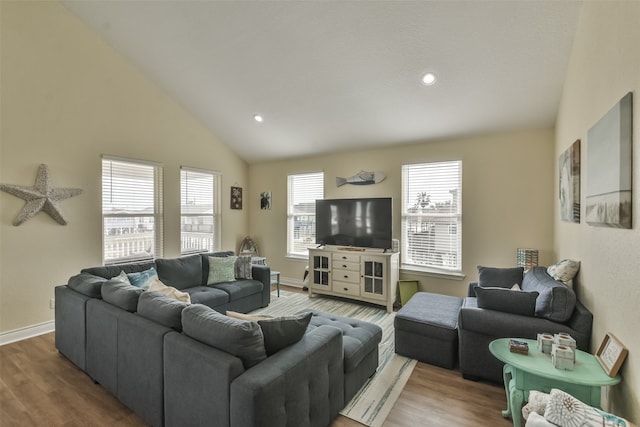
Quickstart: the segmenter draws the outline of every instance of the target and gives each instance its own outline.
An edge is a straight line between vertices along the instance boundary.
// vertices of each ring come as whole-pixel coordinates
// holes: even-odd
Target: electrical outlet
[[[55,309],[55,298],[51,298],[50,301],[50,309]]]

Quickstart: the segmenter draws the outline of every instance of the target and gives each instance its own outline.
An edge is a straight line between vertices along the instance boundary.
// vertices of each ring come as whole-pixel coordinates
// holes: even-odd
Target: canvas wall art
[[[272,202],[271,203],[272,197],[271,192],[261,192],[260,195],[260,205],[262,210],[270,210]]]
[[[586,198],[586,222],[591,225],[597,226],[631,229],[632,203],[632,95],[630,91],[588,131],[587,193]]]
[[[231,189],[230,196],[230,208],[232,209],[236,209],[241,210],[243,205],[242,200],[242,193],[243,191],[241,187],[232,186]]]
[[[580,223],[580,140],[576,140],[571,146],[561,154],[559,161],[559,192],[561,220],[569,222]]]

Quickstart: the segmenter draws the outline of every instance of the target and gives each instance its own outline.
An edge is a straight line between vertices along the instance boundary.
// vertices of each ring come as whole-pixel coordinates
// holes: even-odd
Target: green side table
[[[501,413],[505,418],[511,416],[514,427],[520,427],[522,420],[521,409],[523,402],[527,401],[531,390],[536,390],[548,393],[553,387],[562,390],[572,395],[586,404],[600,408],[601,402],[601,387],[614,385],[620,382],[620,375],[613,378],[608,376],[594,356],[577,349],[574,369],[569,371],[556,369],[552,364],[550,356],[539,351],[535,340],[516,338],[517,340],[527,342],[529,347],[529,354],[525,355],[509,352],[509,338],[502,338],[492,341],[489,345],[489,350],[496,358],[505,363],[503,370],[503,376],[507,401],[507,409]]]

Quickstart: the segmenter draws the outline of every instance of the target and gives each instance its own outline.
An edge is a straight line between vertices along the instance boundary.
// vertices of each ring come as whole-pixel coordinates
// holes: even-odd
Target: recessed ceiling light
[[[264,119],[263,116],[262,116],[258,114],[255,114],[257,115],[253,115],[255,116],[253,117],[256,122],[261,123],[265,120]]]
[[[436,81],[436,77],[434,73],[428,72],[422,77],[422,84],[427,85],[425,86],[433,85]]]

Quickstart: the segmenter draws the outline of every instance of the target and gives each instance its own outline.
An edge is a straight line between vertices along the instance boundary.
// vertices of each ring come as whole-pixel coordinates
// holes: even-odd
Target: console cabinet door
[[[386,300],[387,296],[387,283],[388,269],[386,261],[386,258],[378,257],[373,257],[363,256],[361,270],[362,275],[361,279],[361,294],[370,298]]]
[[[310,255],[312,261],[312,265],[310,281],[312,288],[331,290],[331,257],[327,254],[312,253]]]

